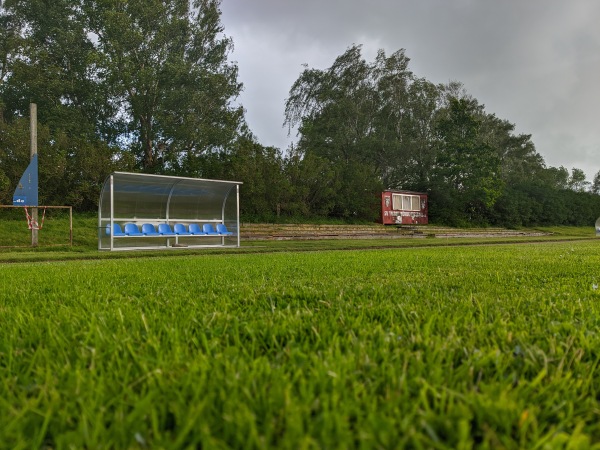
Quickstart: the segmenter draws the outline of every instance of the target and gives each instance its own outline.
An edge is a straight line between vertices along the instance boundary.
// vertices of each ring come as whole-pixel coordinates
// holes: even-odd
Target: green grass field
[[[120,259],[136,257],[165,257],[182,255],[204,255],[246,253],[267,253],[278,252],[365,249],[410,248],[462,245],[470,245],[514,243],[587,240],[594,239],[594,227],[549,227],[523,230],[526,231],[543,231],[552,235],[533,237],[496,237],[421,239],[353,239],[272,241],[242,241],[242,247],[235,249],[195,249],[156,251],[118,252],[98,252],[97,215],[73,213],[73,245],[69,246],[69,226],[68,213],[63,210],[49,210],[43,229],[39,231],[39,247],[31,248],[31,232],[27,227],[24,213],[19,209],[0,209],[0,263],[111,259]],[[427,235],[427,227],[423,227],[423,233]]]
[[[83,251],[83,260],[47,262],[58,255],[82,255],[80,250],[46,253],[47,261],[33,262],[42,253],[16,253],[29,261],[0,264],[0,448],[165,448],[169,449],[296,448],[440,448],[599,448],[600,436],[600,240],[579,241],[444,247],[310,251],[318,248],[277,245],[211,253],[129,254],[90,259],[99,252]]]

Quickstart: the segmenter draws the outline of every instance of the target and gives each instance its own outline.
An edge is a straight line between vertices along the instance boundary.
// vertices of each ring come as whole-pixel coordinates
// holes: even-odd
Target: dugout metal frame
[[[196,248],[209,247],[240,247],[240,239],[239,188],[242,182],[123,172],[114,172],[107,177],[101,190],[98,209],[98,249],[104,251]],[[170,236],[119,236],[112,232],[115,224],[123,225],[131,222],[139,227],[147,222],[155,226],[166,223],[172,227],[179,223],[189,226],[191,224],[225,224],[232,235]]]

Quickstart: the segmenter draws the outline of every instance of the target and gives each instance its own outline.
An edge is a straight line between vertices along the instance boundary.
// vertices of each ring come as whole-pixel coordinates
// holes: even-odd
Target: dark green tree
[[[27,116],[30,102],[38,103],[38,121],[49,126],[51,131],[60,130],[74,137],[109,139],[113,136],[111,119],[117,110],[109,104],[101,79],[102,74],[97,65],[98,55],[88,33],[79,1],[63,0],[50,1],[40,0],[7,0],[3,7],[3,18],[10,26],[1,33],[3,69],[4,78],[0,90],[4,111],[4,118],[9,121],[17,117]]]
[[[83,0],[90,31],[95,37],[95,48],[101,56],[99,63],[111,91],[112,101],[118,105],[127,133],[123,137],[137,154],[141,168],[146,171],[190,175],[197,174],[200,166],[198,159],[204,152],[225,149],[236,137],[243,118],[242,107],[231,105],[243,86],[237,81],[237,66],[227,61],[232,45],[231,40],[223,35],[218,0],[128,0]]]
[[[228,153],[223,167],[226,179],[243,180],[243,188],[240,193],[241,201],[241,212],[245,220],[264,221],[273,221],[282,215],[283,204],[286,200],[289,189],[288,181],[284,174],[284,160],[280,151],[273,147],[265,147],[261,145],[251,136],[242,136],[234,143],[232,151]]]
[[[444,219],[459,223],[463,221],[488,222],[490,211],[501,194],[503,187],[500,160],[497,153],[491,145],[485,141],[481,133],[482,120],[481,115],[483,108],[472,99],[450,97],[447,107],[441,114],[437,127],[441,142],[441,146],[435,164],[433,204],[441,211],[446,211]],[[452,201],[438,201],[434,193],[445,192],[443,197],[451,197]]]
[[[531,140],[531,135],[524,134],[514,135],[515,125],[505,120],[499,119],[493,114],[484,114],[480,115],[481,122],[480,131],[481,139],[493,149],[499,159],[501,178],[506,185],[513,185],[527,181],[538,176],[544,168],[544,161],[542,157],[536,150],[535,146]]]
[[[600,194],[600,171],[598,171],[594,176],[593,181],[591,187],[591,192],[595,194]]]
[[[442,90],[425,79],[416,79],[409,87],[408,94],[408,102],[403,123],[405,138],[404,143],[405,151],[398,153],[404,156],[397,160],[392,171],[397,178],[384,183],[387,188],[408,188],[419,191],[426,191],[431,188],[433,171],[441,143],[436,127],[442,100]],[[393,154],[388,156],[393,159]]]
[[[569,171],[563,166],[557,167],[550,167],[544,170],[540,175],[540,182],[544,185],[550,187],[554,189],[561,190],[568,189],[569,185]]]
[[[330,161],[312,152],[303,153],[293,146],[285,157],[285,173],[290,185],[289,194],[282,203],[282,208],[286,215],[294,217],[325,217],[331,215],[336,202],[336,195],[340,187],[340,182]]]
[[[139,167],[146,171],[195,176],[206,166],[200,163],[204,153],[224,151],[236,138],[243,120],[243,108],[232,104],[242,87],[237,81],[237,66],[226,61],[233,43],[223,35],[218,0],[199,0],[191,3],[186,0],[151,1],[133,0],[7,0],[0,8],[0,119],[8,130],[13,126],[18,133],[18,119],[28,116],[29,102],[37,102],[40,127],[47,126],[53,143],[61,142],[59,154],[39,145],[40,160],[51,154],[60,159],[48,163],[62,168],[61,155],[65,155],[65,174],[60,184],[64,197],[56,202],[91,206],[96,200],[91,198],[99,179],[104,179],[110,167],[133,168],[131,154]],[[13,177],[5,172],[0,177],[3,185],[14,182]]]
[[[409,166],[415,165],[413,156],[410,152],[410,143],[415,141],[416,127],[411,126],[410,101],[414,102],[420,97],[409,89],[414,81],[412,74],[408,69],[409,60],[402,49],[388,56],[381,50],[373,63],[368,63],[362,58],[360,46],[353,46],[335,60],[332,66],[325,70],[305,69],[292,87],[286,103],[286,124],[291,127],[298,126],[300,137],[296,150],[303,156],[314,155],[312,162],[327,162],[335,178],[336,186],[330,215],[346,218],[374,218],[372,205],[376,204],[377,193],[385,186],[396,187],[401,183],[415,178],[407,175]],[[427,117],[428,111],[425,107],[421,117]]]
[[[572,168],[571,174],[568,180],[568,188],[576,192],[584,192],[590,188],[591,184],[586,178],[585,172],[581,169],[577,168]]]
[[[40,165],[40,202],[47,204],[69,204],[81,209],[91,209],[96,206],[100,185],[118,160],[118,149],[109,143],[116,142],[116,133],[112,118],[116,110],[108,101],[97,62],[99,56],[88,34],[80,1],[7,0],[1,8],[0,20],[9,26],[0,32],[0,56],[2,71],[0,78],[0,125],[2,132],[0,139],[4,145],[0,159],[0,165],[10,183],[4,198],[8,202],[19,178],[29,161],[29,102],[35,102],[38,107],[38,149]]]

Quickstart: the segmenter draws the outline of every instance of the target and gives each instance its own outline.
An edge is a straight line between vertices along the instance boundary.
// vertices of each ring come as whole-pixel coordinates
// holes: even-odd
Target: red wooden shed
[[[395,190],[385,190],[381,196],[381,220],[384,225],[412,225],[416,224],[423,225],[428,223],[428,203],[427,194],[418,192]]]

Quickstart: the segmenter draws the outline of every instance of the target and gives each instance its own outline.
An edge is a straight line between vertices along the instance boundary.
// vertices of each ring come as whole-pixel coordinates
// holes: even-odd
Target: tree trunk
[[[141,123],[141,132],[142,130],[141,142],[143,149],[143,156],[142,165],[145,170],[149,169],[153,167],[155,162],[154,157],[153,144],[151,134],[151,128],[150,119],[147,117],[143,117],[140,119]]]

